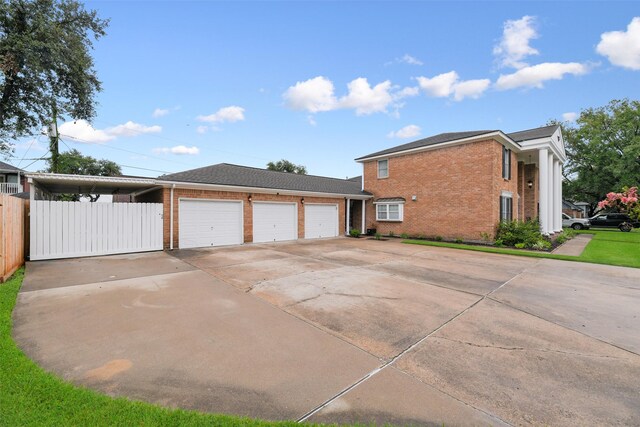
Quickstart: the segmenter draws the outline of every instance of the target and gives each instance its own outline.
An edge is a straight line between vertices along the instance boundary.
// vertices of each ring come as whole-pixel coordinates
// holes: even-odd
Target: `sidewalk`
[[[576,256],[580,256],[589,242],[593,236],[592,234],[579,234],[574,238],[566,242],[554,250],[553,249],[552,254],[563,255]]]

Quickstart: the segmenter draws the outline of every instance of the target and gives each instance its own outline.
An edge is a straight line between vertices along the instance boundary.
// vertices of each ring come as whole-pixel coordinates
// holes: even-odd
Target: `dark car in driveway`
[[[640,222],[636,221],[632,221],[630,217],[626,214],[620,213],[603,213],[593,217],[589,219],[592,227],[603,227],[620,228],[621,224],[626,223],[631,223],[635,227],[640,227]]]

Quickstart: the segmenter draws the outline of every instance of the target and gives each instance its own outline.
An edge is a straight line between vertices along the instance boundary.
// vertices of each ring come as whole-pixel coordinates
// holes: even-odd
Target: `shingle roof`
[[[515,141],[518,142],[526,140],[530,140],[548,137],[552,136],[559,126],[560,125],[551,125],[517,132],[508,134],[509,137]]]
[[[158,180],[195,183],[210,184],[283,190],[353,195],[369,195],[369,193],[361,191],[361,182],[357,181],[309,175],[273,171],[262,169],[223,163],[190,170],[161,176]]]
[[[0,171],[22,172],[24,171],[10,164],[0,161]]]
[[[366,155],[355,159],[356,161],[367,158],[377,156],[395,153],[397,152],[434,145],[466,138],[472,137],[497,131],[495,130],[478,130],[476,131],[468,131],[443,133],[394,147]]]

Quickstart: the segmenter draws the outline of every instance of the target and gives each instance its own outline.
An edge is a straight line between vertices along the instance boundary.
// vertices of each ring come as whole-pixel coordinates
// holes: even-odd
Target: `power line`
[[[136,169],[148,171],[164,173],[172,173],[168,171],[157,170],[153,169],[144,168],[133,166],[126,165],[122,164],[117,164],[122,167],[123,167]]]
[[[31,143],[30,143],[27,148],[22,158],[19,162],[17,166],[15,166],[19,168],[21,163],[24,161],[33,144]],[[43,135],[41,134],[40,133],[35,141],[36,146],[39,143],[40,137]]]
[[[50,150],[49,150],[40,158],[35,160],[24,168],[25,169],[26,169],[38,161],[42,160],[46,160],[47,158],[43,157],[50,153]]]
[[[162,136],[150,133],[145,133],[144,131],[132,129],[128,129],[128,131],[135,133],[138,135],[145,135],[168,141],[173,143],[180,144],[185,146],[189,144],[175,139]],[[220,152],[237,156],[248,157],[256,159],[265,161],[269,161],[267,159],[255,156],[244,154],[237,153],[217,148],[211,148],[212,150]],[[118,126],[118,125],[100,120],[94,120],[97,122],[114,127]]]
[[[93,146],[97,146],[130,153],[146,157],[148,157],[167,162],[174,164],[179,163],[191,167],[198,167],[195,165],[177,161],[163,158],[156,156],[145,154],[122,148],[110,146],[108,145],[96,144],[92,142],[68,135],[60,134],[60,135],[71,139],[73,143],[83,143],[90,144]]]

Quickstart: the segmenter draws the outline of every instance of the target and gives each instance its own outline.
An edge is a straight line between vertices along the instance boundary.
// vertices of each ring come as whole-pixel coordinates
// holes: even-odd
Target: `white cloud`
[[[489,79],[478,79],[472,80],[461,81],[455,84],[453,88],[454,94],[454,100],[460,101],[467,97],[475,99],[479,98],[487,89],[491,83]]]
[[[562,114],[562,118],[564,122],[576,122],[574,121],[578,118],[579,114],[575,112],[567,112]]]
[[[526,67],[528,64],[522,61],[525,58],[532,55],[538,55],[539,51],[528,44],[533,39],[538,38],[538,34],[535,28],[535,17],[529,16],[525,16],[518,20],[509,20],[504,23],[503,31],[503,35],[499,43],[494,47],[493,52],[498,58],[501,66],[517,68],[518,69]]]
[[[640,70],[640,17],[634,17],[627,27],[627,31],[618,31],[606,32],[601,35],[601,40],[596,48],[597,53],[607,57],[610,62],[614,65],[634,70]]]
[[[131,121],[127,121],[129,122],[110,128],[106,129],[105,132],[113,136],[122,136],[126,137],[135,136],[142,134],[155,133],[160,133],[162,130],[161,126],[156,125],[152,126],[147,126]]]
[[[47,151],[47,149],[45,145],[41,143],[36,139],[32,139],[30,140],[18,143],[15,144],[14,147],[20,149],[39,151],[43,151],[41,152]]]
[[[401,99],[403,98],[416,96],[419,94],[420,88],[421,87],[415,86],[413,87],[405,87],[402,89],[398,91],[393,94],[395,100],[396,99]]]
[[[91,124],[84,120],[77,120],[64,123],[58,127],[58,132],[62,137],[66,136],[84,143],[96,143],[98,144],[105,143],[116,138],[114,136],[103,130],[95,129]]]
[[[413,138],[421,134],[421,128],[416,125],[408,125],[395,132],[391,132],[386,136],[389,138]]]
[[[494,86],[499,90],[506,90],[521,87],[529,87],[542,88],[545,81],[550,80],[561,80],[566,74],[577,75],[585,74],[589,71],[589,67],[585,64],[571,62],[573,63],[543,63],[519,69],[514,73],[506,75],[500,75]]]
[[[287,107],[295,110],[306,111],[313,113],[343,109],[354,109],[357,115],[366,115],[378,112],[385,112],[394,99],[391,82],[387,80],[372,87],[366,78],[357,78],[347,84],[348,90],[347,94],[338,99],[334,92],[334,83],[321,75],[303,82],[299,82],[287,89],[283,95]]]
[[[428,96],[437,97],[448,97],[453,95],[453,100],[460,101],[467,97],[476,99],[482,95],[490,85],[490,79],[460,80],[458,74],[454,71],[450,72],[441,74],[431,78],[421,77],[416,78],[420,87]]]
[[[74,121],[66,122],[59,126],[58,131],[61,136],[66,136],[84,143],[95,143],[99,144],[108,142],[118,137],[130,137],[152,133],[158,133],[162,131],[161,125],[147,126],[131,121],[106,129],[95,129],[91,124],[84,120],[78,120]]]
[[[195,146],[189,147],[182,145],[171,147],[164,147],[154,148],[152,152],[159,154],[165,154],[190,155],[196,155],[200,152],[199,148]]]
[[[412,65],[423,65],[423,62],[416,58],[406,53],[403,57],[398,59],[398,62],[401,62]]]
[[[372,88],[369,84],[366,78],[358,78],[348,83],[348,94],[339,100],[339,104],[341,108],[350,108],[355,109],[357,115],[366,115],[378,112],[385,112],[388,106],[393,100],[390,91],[392,83],[388,80],[378,84]]]
[[[316,126],[317,124],[317,123],[314,116],[312,115],[308,115],[307,118],[308,123],[312,126]]]
[[[283,95],[286,105],[293,110],[307,111],[313,113],[324,111],[330,111],[336,109],[337,105],[337,100],[334,94],[334,86],[332,81],[322,76],[319,76],[302,82],[298,82],[293,86],[289,87]]]
[[[208,126],[200,125],[202,126],[198,126],[196,130],[198,134],[205,134],[208,130]]]
[[[153,111],[152,116],[152,117],[157,118],[165,116],[169,114],[170,110],[169,109],[165,109],[157,108]]]
[[[205,116],[198,116],[197,120],[205,122],[221,123],[228,122],[232,123],[245,120],[244,113],[245,109],[241,107],[237,106],[229,106],[221,108],[216,112],[212,114]]]
[[[418,82],[421,89],[427,93],[427,95],[434,97],[448,97],[453,91],[453,86],[459,78],[457,73],[454,71],[451,72],[440,74],[431,78],[423,77],[417,77],[416,79]]]

